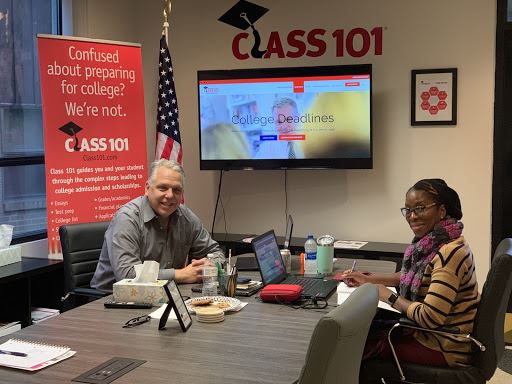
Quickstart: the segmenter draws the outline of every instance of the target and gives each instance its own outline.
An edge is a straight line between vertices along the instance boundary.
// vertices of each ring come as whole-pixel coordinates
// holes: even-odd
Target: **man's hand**
[[[203,258],[199,260],[193,259],[191,263],[184,268],[175,270],[175,281],[178,283],[193,283],[198,282],[202,280],[202,267],[205,263],[207,259]]]

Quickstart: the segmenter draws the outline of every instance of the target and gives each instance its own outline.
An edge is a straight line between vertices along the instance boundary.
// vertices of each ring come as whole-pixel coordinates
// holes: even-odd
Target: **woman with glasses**
[[[399,317],[405,316],[423,327],[433,329],[442,326],[458,327],[461,333],[471,333],[480,297],[478,293],[473,255],[462,233],[463,229],[461,204],[458,194],[441,179],[425,179],[417,182],[406,192],[405,205],[401,210],[414,235],[412,243],[405,251],[401,272],[389,275],[368,273],[357,271],[346,271],[342,277],[348,285],[357,286],[367,282],[377,284],[379,289],[379,298],[401,312]],[[470,363],[471,353],[471,342],[452,339],[431,333],[409,331],[394,334],[393,341],[399,360],[415,363],[439,366],[454,366]],[[372,325],[365,348],[363,359],[373,357],[388,358],[392,357],[386,334],[397,319],[389,316],[392,312],[379,310]],[[400,287],[398,296],[386,286]]]

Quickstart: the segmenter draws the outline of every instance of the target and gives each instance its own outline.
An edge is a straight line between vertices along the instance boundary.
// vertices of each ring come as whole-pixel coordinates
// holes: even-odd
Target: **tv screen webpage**
[[[200,168],[205,170],[317,168],[372,168],[372,128],[371,109],[372,80],[371,65],[353,65],[349,66],[335,66],[198,71],[199,118],[200,132]]]

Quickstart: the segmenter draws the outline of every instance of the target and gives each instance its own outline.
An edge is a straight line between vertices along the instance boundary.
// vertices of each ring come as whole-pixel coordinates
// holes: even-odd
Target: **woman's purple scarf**
[[[421,285],[423,275],[427,265],[430,263],[441,246],[454,240],[461,236],[463,227],[462,223],[451,218],[447,218],[437,223],[432,231],[419,239],[415,237],[411,245],[408,246],[404,254],[400,278],[400,296],[412,301],[416,301],[418,296],[418,292]]]

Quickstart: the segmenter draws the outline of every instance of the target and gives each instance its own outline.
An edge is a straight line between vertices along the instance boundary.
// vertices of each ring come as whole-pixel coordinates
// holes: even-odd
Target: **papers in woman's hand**
[[[356,288],[357,287],[348,287],[343,281],[338,284],[337,291],[338,297],[337,304],[339,305],[343,303],[350,295]]]
[[[343,303],[350,295],[356,288],[357,287],[348,287],[344,282],[340,282],[338,285],[337,290],[338,297],[337,304],[339,305]],[[382,301],[378,301],[378,306],[379,308],[399,313],[401,312],[392,307],[388,304]],[[387,287],[391,290],[395,293],[396,293],[396,289],[393,287]]]

